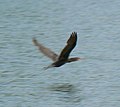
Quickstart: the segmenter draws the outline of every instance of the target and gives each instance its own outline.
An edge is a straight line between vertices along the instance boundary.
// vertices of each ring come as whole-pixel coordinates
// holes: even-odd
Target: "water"
[[[89,1],[91,0],[78,1],[80,0],[58,0],[60,1],[53,0],[47,1],[49,0],[21,0],[1,0],[0,3],[0,107],[76,107],[119,107],[120,103],[120,38],[120,0],[100,0],[102,1],[95,0]],[[72,31],[76,31],[78,34],[78,40],[77,45],[71,54],[71,56],[78,56],[84,58],[83,60],[65,65],[59,68],[54,68],[46,70],[43,70],[43,67],[48,66],[52,62],[38,51],[36,47],[32,43],[32,38],[36,37],[39,41],[53,50],[58,54],[64,46],[66,41],[69,37]]]

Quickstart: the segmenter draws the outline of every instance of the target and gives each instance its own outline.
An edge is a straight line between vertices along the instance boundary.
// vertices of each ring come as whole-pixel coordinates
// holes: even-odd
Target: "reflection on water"
[[[77,89],[78,88],[73,85],[69,83],[56,83],[52,85],[47,89],[51,89],[49,90],[53,91],[54,94],[58,94],[55,96],[58,96],[59,100],[62,101],[67,102],[71,102],[72,104],[72,102],[76,103],[80,102],[83,98],[81,94],[80,95],[81,91]]]
[[[55,84],[50,86],[50,89],[53,91],[68,92],[72,92],[76,90],[75,89],[74,85],[67,83],[62,83],[64,84],[60,83],[55,83]]]

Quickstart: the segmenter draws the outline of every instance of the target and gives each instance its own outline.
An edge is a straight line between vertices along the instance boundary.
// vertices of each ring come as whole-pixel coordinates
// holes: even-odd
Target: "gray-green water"
[[[52,0],[0,0],[0,107],[119,107],[120,105],[120,1],[118,0]],[[78,32],[78,40],[77,45],[71,54],[71,56],[78,56],[84,58],[83,60],[73,63],[67,64],[59,68],[54,68],[46,70],[43,70],[43,67],[48,66],[52,62],[38,51],[36,47],[32,43],[32,38],[35,37],[42,43],[53,50],[58,54],[64,46],[66,41],[70,37],[70,33],[74,31]]]

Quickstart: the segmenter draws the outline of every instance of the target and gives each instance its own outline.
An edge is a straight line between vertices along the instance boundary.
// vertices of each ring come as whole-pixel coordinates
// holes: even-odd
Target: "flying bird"
[[[77,33],[76,32],[72,32],[72,35],[71,33],[69,40],[68,38],[67,44],[63,49],[60,54],[60,55],[57,54],[52,51],[48,48],[44,46],[40,43],[34,38],[33,38],[32,42],[33,40],[34,45],[38,47],[38,48],[41,52],[52,60],[53,60],[53,63],[44,69],[46,69],[52,67],[59,67],[65,64],[65,63],[69,63],[75,61],[77,61],[81,58],[77,57],[69,58],[69,56],[71,52],[76,45],[77,39]]]

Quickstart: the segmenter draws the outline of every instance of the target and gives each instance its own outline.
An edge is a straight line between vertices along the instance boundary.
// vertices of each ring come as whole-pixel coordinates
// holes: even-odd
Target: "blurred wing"
[[[40,51],[45,55],[54,61],[56,61],[58,59],[58,55],[52,51],[48,48],[37,42],[37,41],[34,37],[33,40],[32,40],[35,46],[37,46]]]
[[[58,59],[60,60],[65,59],[67,59],[69,57],[70,53],[76,45],[77,39],[77,33],[75,32],[73,32],[67,42],[67,44],[62,51]]]

